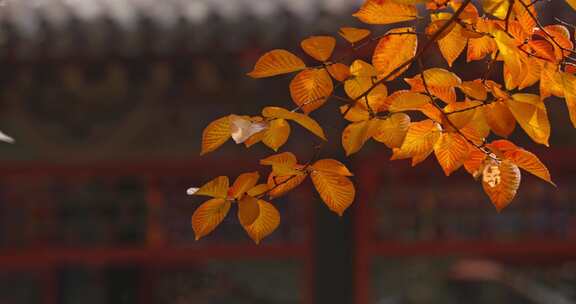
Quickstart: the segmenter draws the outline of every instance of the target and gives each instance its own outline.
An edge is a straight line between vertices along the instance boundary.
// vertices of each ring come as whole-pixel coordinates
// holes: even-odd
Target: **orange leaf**
[[[260,160],[260,164],[265,165],[281,165],[286,166],[293,167],[297,165],[297,159],[295,155],[291,152],[285,152],[277,154],[276,154]]]
[[[466,47],[468,39],[462,35],[463,29],[461,25],[456,24],[450,32],[445,36],[437,40],[438,45],[442,55],[446,60],[449,66],[452,67],[453,63],[460,55]]]
[[[371,34],[371,31],[366,29],[357,28],[351,27],[344,27],[340,28],[339,33],[344,39],[351,43],[355,43],[367,37]]]
[[[352,15],[361,21],[368,24],[388,24],[412,20],[416,19],[417,15],[417,8],[413,5],[407,5],[395,3],[394,1],[388,0],[367,0],[362,6],[359,11]]]
[[[230,138],[231,134],[231,129],[229,116],[225,116],[214,121],[209,124],[204,130],[202,136],[202,145],[201,156],[207,153],[215,150],[223,144]]]
[[[195,211],[192,216],[192,225],[195,235],[195,239],[197,240],[213,231],[223,220],[226,216],[229,211],[231,204],[230,202],[223,199],[210,199],[198,207]]]
[[[388,108],[389,112],[399,112],[413,110],[420,110],[423,106],[427,104],[431,101],[429,97],[423,94],[413,92],[405,90],[401,90],[395,92],[389,96],[388,101],[390,104]]]
[[[373,120],[366,120],[352,123],[347,126],[344,130],[342,134],[342,144],[347,156],[348,156],[360,150],[367,140],[371,138],[375,131],[375,125]]]
[[[518,166],[517,166],[509,160],[503,160],[499,165],[493,161],[486,165],[483,170],[482,177],[482,181],[483,189],[489,197],[493,204],[499,212],[507,206],[508,206],[515,196],[519,187],[521,179],[521,175]]]
[[[269,187],[267,183],[263,183],[255,186],[248,191],[247,194],[253,197],[259,196],[264,194],[265,193],[269,190]]]
[[[246,192],[255,186],[258,181],[260,174],[256,172],[244,173],[237,177],[232,186],[228,191],[228,197],[236,199],[243,197]]]
[[[405,68],[392,75],[388,75],[406,62],[412,59],[416,53],[417,47],[417,36],[413,34],[414,30],[408,27],[398,28],[388,31],[384,37],[380,39],[373,53],[372,62],[378,73],[381,78],[393,79],[404,72],[408,67]]]
[[[337,63],[327,66],[327,69],[330,75],[336,80],[342,82],[349,78],[351,74],[350,73],[350,68],[345,65],[341,63]]]
[[[314,170],[327,173],[331,173],[340,175],[345,176],[353,176],[353,175],[348,169],[345,165],[338,161],[333,159],[323,159],[315,162],[311,167]]]
[[[277,49],[266,53],[262,56],[259,59],[255,65],[253,71],[247,74],[249,76],[253,78],[261,78],[274,76],[293,72],[305,69],[307,67],[300,58],[285,50]]]
[[[332,54],[336,44],[336,40],[330,36],[313,36],[306,39],[301,42],[301,46],[304,51],[309,55],[315,59],[319,61],[323,62],[328,60]]]
[[[468,143],[460,134],[454,133],[444,133],[436,143],[434,146],[434,150],[436,157],[444,172],[448,176],[462,166],[464,162],[468,157],[470,152]]]
[[[256,198],[250,196],[246,196],[238,202],[238,218],[240,222],[243,226],[251,225],[258,217],[260,212],[258,203]]]
[[[500,19],[504,20],[506,16],[510,6],[510,1],[506,0],[483,0],[482,3],[483,9],[485,13],[490,14]]]
[[[258,200],[257,203],[259,207],[259,213],[258,217],[254,220],[252,224],[248,225],[243,225],[243,227],[248,234],[254,241],[257,245],[265,237],[269,235],[275,230],[276,230],[280,223],[280,214],[276,208],[270,203],[262,200]]]
[[[482,60],[485,56],[494,52],[497,50],[497,46],[495,40],[487,35],[480,38],[473,39],[469,39],[468,43],[467,56],[467,62],[475,60]],[[476,26],[478,32],[491,32],[492,21],[485,19],[478,19]]]
[[[485,118],[492,131],[496,134],[503,137],[508,137],[513,131],[515,129],[516,121],[514,117],[506,105],[502,102],[497,101],[486,105],[482,107]]]
[[[208,196],[216,198],[226,198],[228,193],[229,184],[229,180],[227,176],[220,176],[216,178],[205,184],[192,194],[197,195],[201,195]]]
[[[410,126],[410,118],[407,114],[403,113],[396,113],[385,119],[380,119],[376,120],[377,127],[376,134],[373,136],[374,140],[384,143],[387,147],[392,148],[399,148],[403,143],[407,133]]]
[[[506,100],[506,103],[515,118],[527,134],[536,142],[548,146],[548,142],[550,134],[550,123],[548,119],[546,108],[538,95],[521,93],[512,95],[512,99]]]
[[[323,105],[326,100],[333,92],[333,83],[328,72],[324,69],[306,69],[306,70],[299,72],[290,83],[289,87],[291,96],[294,102],[306,113],[310,113]]]
[[[299,175],[283,176],[278,176],[273,173],[272,172],[269,176],[267,183],[270,189],[269,192],[269,198],[276,198],[281,196],[295,188],[299,185],[306,179],[307,175],[303,174]]]
[[[447,70],[440,68],[430,68],[432,69],[425,70],[423,74],[419,74],[412,78],[406,78],[404,79],[411,87],[413,91],[420,92],[424,92],[425,88],[422,76],[423,75],[429,90],[431,94],[439,98],[448,104],[456,101],[456,93],[454,88],[462,83],[461,79],[455,74]]]
[[[433,150],[433,147],[440,137],[442,129],[438,123],[428,119],[418,122],[412,122],[409,128],[403,143],[399,149],[394,149],[394,153],[391,160],[408,158],[412,157],[417,159],[411,164],[415,165],[420,161],[424,160]]]
[[[465,94],[470,97],[479,100],[486,100],[487,98],[487,90],[486,88],[480,79],[475,79],[477,80],[469,81],[463,81],[459,86],[459,87],[462,91]]]
[[[516,43],[506,32],[502,31],[497,31],[494,35],[497,46],[504,61],[505,68],[508,73],[505,72],[506,84],[506,88],[509,90],[513,89],[518,86],[522,79],[525,74],[522,59],[522,55],[521,51],[517,48]]]
[[[289,137],[291,131],[290,126],[285,119],[279,118],[280,119],[275,119],[270,122],[269,128],[264,134],[262,140],[264,144],[273,150],[276,151],[285,144]]]
[[[314,120],[308,116],[303,114],[294,112],[278,107],[265,107],[262,111],[262,115],[267,118],[280,118],[285,119],[292,120],[322,139],[326,140],[324,132],[319,124]]]
[[[329,209],[335,212],[342,217],[343,212],[351,205],[354,200],[355,194],[355,189],[353,184],[347,177],[337,174],[320,171],[312,171],[311,176],[314,185],[320,196]]]

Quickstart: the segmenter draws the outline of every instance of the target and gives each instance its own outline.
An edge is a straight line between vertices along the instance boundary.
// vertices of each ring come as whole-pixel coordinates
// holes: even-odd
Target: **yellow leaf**
[[[214,121],[209,124],[204,130],[202,136],[202,150],[200,155],[203,155],[207,153],[215,150],[223,144],[230,138],[231,134],[231,128],[230,123],[229,116],[225,116]]]
[[[434,150],[436,157],[444,172],[448,176],[462,166],[464,162],[468,157],[470,152],[469,149],[469,143],[459,134],[450,132],[448,133],[443,133],[434,146]]]
[[[403,143],[407,133],[410,126],[410,118],[407,114],[403,113],[394,113],[389,118],[376,120],[377,128],[376,134],[373,136],[374,140],[384,143],[387,147],[392,148],[399,148]]]
[[[387,81],[395,78],[406,70],[409,66],[392,75],[390,74],[406,62],[412,59],[416,53],[417,47],[417,37],[414,33],[414,29],[407,27],[399,28],[388,31],[384,37],[380,39],[373,53],[372,62],[378,73],[380,78],[386,78]]]
[[[348,156],[360,150],[367,140],[371,138],[375,131],[375,125],[373,120],[367,120],[365,121],[355,122],[348,125],[344,130],[342,134],[342,144],[347,156]]]
[[[256,244],[259,244],[261,240],[265,237],[269,235],[275,230],[276,230],[280,223],[280,214],[276,208],[270,203],[262,200],[258,200],[257,203],[259,207],[259,214],[252,224],[248,225],[243,225],[243,227],[248,234]]]
[[[360,77],[366,77],[371,78],[377,76],[378,73],[374,67],[370,64],[362,60],[358,59],[351,64],[350,68],[350,72],[353,76]]]
[[[253,78],[261,78],[274,76],[298,71],[306,68],[306,66],[300,58],[285,50],[277,49],[266,53],[262,56],[259,59],[255,65],[253,70],[247,75]]]
[[[256,172],[244,173],[237,177],[232,186],[228,191],[228,197],[232,198],[237,199],[241,198],[246,192],[255,186],[258,181],[260,174]]]
[[[197,240],[213,231],[223,220],[227,214],[230,208],[231,204],[230,202],[223,199],[211,199],[205,202],[196,209],[192,216],[192,225],[195,235],[195,239]]]
[[[482,3],[484,12],[488,14],[490,14],[498,18],[503,20],[505,19],[510,6],[510,1],[508,0],[483,0]]]
[[[572,8],[572,9],[576,10],[576,0],[566,0],[566,1]]]
[[[417,15],[417,8],[413,5],[399,4],[390,0],[367,0],[362,6],[359,11],[352,15],[361,21],[368,24],[388,24],[412,20],[416,19]]]
[[[506,140],[497,140],[487,145],[491,149],[497,149],[502,152],[505,158],[508,159],[522,169],[542,179],[555,186],[556,186],[553,182],[549,171],[536,155],[522,148],[518,147],[512,143]]]
[[[452,67],[453,63],[460,55],[466,47],[467,43],[467,38],[463,36],[463,28],[457,23],[448,34],[437,41],[440,51],[442,55],[446,60],[449,66]]]
[[[269,189],[269,187],[267,183],[263,183],[255,186],[247,192],[250,196],[254,197],[262,195],[268,191]]]
[[[314,170],[327,173],[331,173],[340,175],[345,176],[353,176],[353,175],[348,169],[345,165],[338,161],[333,159],[323,159],[315,162],[311,167]]]
[[[366,99],[373,111],[378,112],[382,108],[386,106],[386,99],[388,92],[386,86],[383,84],[378,84],[370,91],[366,97],[359,100],[357,104],[367,110]],[[350,98],[355,100],[362,95],[372,87],[373,83],[370,78],[364,77],[355,77],[345,81],[345,91]]]
[[[483,189],[489,197],[493,204],[499,212],[507,206],[508,206],[515,196],[519,187],[521,179],[521,175],[518,166],[517,166],[509,160],[503,160],[498,164],[494,162],[488,163],[484,168],[482,174],[482,181]]]
[[[548,119],[546,108],[538,95],[519,93],[512,95],[512,98],[505,101],[517,121],[527,134],[536,142],[548,146],[548,142],[550,134],[550,123]]]
[[[494,35],[497,46],[504,61],[505,68],[508,73],[505,73],[506,87],[509,90],[511,90],[518,86],[524,76],[524,72],[521,52],[516,45],[516,43],[513,38],[509,37],[507,33],[503,31],[497,31]]]
[[[480,79],[475,79],[477,80],[469,81],[463,81],[459,86],[463,93],[470,97],[479,100],[486,100],[487,96],[487,90],[486,88]]]
[[[566,103],[571,121],[574,127],[576,128],[576,75],[564,72],[559,73],[557,78],[559,82],[559,86],[561,87]]]
[[[344,27],[340,28],[339,33],[342,37],[350,43],[355,43],[367,37],[371,34],[371,31],[366,29],[357,28],[351,27]]]
[[[388,99],[388,103],[390,103],[388,110],[391,112],[397,112],[413,110],[419,110],[425,105],[431,102],[430,98],[426,95],[405,90],[400,90],[402,91],[397,91],[390,95]]]
[[[333,92],[333,83],[331,77],[325,69],[306,69],[306,70],[299,72],[290,83],[289,88],[292,99],[305,113],[309,113],[322,106],[327,99]]]
[[[344,118],[349,121],[352,122],[357,122],[366,120],[370,119],[370,115],[366,108],[360,105],[360,102],[357,102],[356,104],[349,109],[349,105],[344,105],[340,107],[340,113],[345,114]]]
[[[267,182],[270,189],[269,192],[269,197],[273,199],[281,196],[295,188],[299,185],[306,179],[307,175],[303,174],[299,175],[283,176],[278,176],[273,173],[269,174],[269,177]]]
[[[280,118],[285,119],[292,120],[322,139],[326,140],[324,132],[318,123],[314,120],[308,116],[300,113],[292,112],[282,108],[278,107],[265,107],[262,111],[262,115],[267,118]]]
[[[459,129],[470,123],[474,117],[477,109],[482,103],[478,101],[466,101],[462,102],[457,102],[449,104],[443,109],[445,113],[447,118],[450,122],[445,121],[445,118],[443,122],[444,126],[455,127]]]
[[[224,176],[220,176],[203,185],[199,190],[194,193],[196,195],[201,195],[208,196],[216,198],[226,198],[228,193],[229,181],[228,177]]]
[[[414,165],[423,160],[433,151],[433,147],[440,137],[442,129],[438,123],[428,119],[421,121],[411,123],[403,143],[399,149],[394,149],[394,153],[391,160],[415,157],[418,161],[413,160],[413,165]]]
[[[486,153],[478,149],[470,149],[470,152],[467,159],[465,160],[463,164],[465,168],[474,178],[478,178],[481,174],[481,170],[483,167],[484,162],[486,158]]]
[[[277,151],[281,146],[285,144],[289,137],[291,131],[290,126],[285,119],[279,118],[280,119],[275,119],[270,122],[270,126],[268,130],[264,134],[262,140],[264,144],[275,151]]]
[[[319,61],[323,62],[328,60],[332,54],[336,44],[336,40],[330,36],[313,36],[306,39],[301,42],[301,46],[304,51],[309,55],[315,59]]]
[[[277,154],[276,154],[260,160],[260,164],[265,165],[281,165],[286,166],[293,167],[297,165],[297,159],[295,155],[291,152],[285,152]]]
[[[468,43],[467,56],[467,62],[475,60],[482,60],[485,56],[494,52],[497,50],[497,46],[495,40],[487,35],[482,37],[474,39],[469,39]],[[482,18],[477,21],[476,25],[477,31],[486,33],[491,32],[492,21]]]
[[[251,196],[245,196],[244,198],[238,201],[238,218],[240,222],[243,226],[251,225],[258,217],[260,212],[259,207],[258,200]]]
[[[527,11],[525,6],[519,1],[521,1],[525,4],[531,4],[529,0],[518,0],[514,3],[513,10],[515,16],[519,24],[526,33],[530,35],[532,34],[537,25],[536,23],[530,14],[537,17],[538,16],[535,4],[529,6],[529,11]]]
[[[522,78],[522,81],[519,83],[518,88],[520,90],[529,87],[533,85],[541,79],[543,61],[535,57],[528,57],[524,66],[525,68],[524,70],[525,74]]]
[[[319,171],[312,171],[311,176],[312,181],[321,198],[328,207],[331,210],[342,216],[343,212],[351,205],[354,200],[355,194],[355,189],[353,184],[347,177],[337,174]]]
[[[341,63],[335,63],[328,66],[327,65],[327,69],[330,75],[336,80],[342,82],[349,78],[351,74],[350,73],[350,68],[345,65]]]
[[[427,70],[423,74],[419,74],[412,78],[405,78],[404,80],[410,85],[412,90],[418,92],[424,92],[425,88],[422,76],[423,75],[429,90],[431,94],[439,98],[448,104],[456,101],[456,93],[454,88],[462,83],[461,79],[455,74],[447,70],[440,68],[432,68]]]
[[[486,105],[482,108],[486,121],[493,132],[498,135],[504,137],[508,137],[513,131],[515,129],[516,121],[514,117],[508,108],[503,102],[498,101]]]

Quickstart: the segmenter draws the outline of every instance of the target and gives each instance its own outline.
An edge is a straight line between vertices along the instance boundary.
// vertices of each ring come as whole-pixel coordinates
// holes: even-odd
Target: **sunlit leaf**
[[[416,54],[417,46],[417,37],[414,33],[414,29],[407,27],[393,29],[387,32],[387,35],[380,39],[373,53],[372,62],[378,73],[380,78],[386,78],[387,81],[395,78],[406,70],[409,66],[391,75],[392,72],[411,59]]]
[[[385,119],[380,119],[376,120],[376,130],[373,136],[374,140],[384,143],[387,147],[392,148],[399,148],[403,143],[407,133],[410,126],[410,118],[407,114],[403,113],[394,113],[389,117]]]
[[[367,37],[371,34],[371,31],[366,29],[357,28],[351,27],[344,27],[340,28],[339,33],[344,39],[351,43],[355,43]]]
[[[516,46],[516,42],[503,31],[497,31],[494,35],[497,46],[504,61],[505,67],[510,75],[505,74],[506,78],[506,88],[510,90],[518,86],[523,77],[523,68],[522,55],[520,50]]]
[[[521,174],[519,168],[509,160],[502,160],[499,164],[494,162],[487,164],[484,168],[482,174],[482,185],[484,190],[493,204],[499,212],[507,206],[508,206],[515,196],[519,187],[521,179]]]
[[[462,166],[464,162],[468,157],[469,153],[469,143],[460,134],[449,132],[447,132],[442,134],[434,146],[434,150],[436,157],[444,172],[447,176]]]
[[[259,208],[259,204],[257,203],[257,199],[251,196],[245,196],[244,198],[238,201],[238,218],[240,222],[243,226],[251,225],[258,217],[260,212]]]
[[[310,175],[314,185],[320,196],[329,209],[337,213],[338,215],[342,216],[344,211],[351,205],[354,200],[355,194],[355,189],[353,183],[345,176],[328,172],[313,170]]]
[[[510,160],[519,167],[555,186],[553,182],[549,171],[536,155],[522,148],[518,147],[512,143],[506,140],[497,140],[487,145],[492,150],[496,149],[503,154],[503,157]]]
[[[309,55],[315,59],[323,62],[328,60],[332,54],[336,44],[336,40],[330,36],[313,36],[306,39],[301,42],[301,46],[304,51]]]
[[[262,116],[269,118],[279,118],[291,120],[297,123],[311,132],[322,139],[326,140],[324,132],[319,124],[314,120],[308,116],[300,113],[289,111],[285,109],[278,107],[265,107],[262,111]]]
[[[287,176],[278,176],[272,173],[270,174],[267,182],[270,190],[268,194],[270,198],[276,198],[281,196],[292,190],[302,183],[306,179],[307,175],[304,174]]]
[[[353,16],[358,18],[361,21],[368,24],[388,24],[412,20],[417,17],[417,8],[413,5],[400,4],[390,0],[366,0],[358,12],[354,13]]]
[[[508,137],[513,131],[515,129],[516,121],[514,117],[506,105],[502,102],[494,102],[482,107],[486,121],[490,127],[491,130],[496,134],[503,137]]]
[[[430,103],[430,98],[426,95],[405,90],[395,92],[389,96],[389,104],[388,110],[392,112],[398,112],[412,110],[419,110],[426,104]]]
[[[290,83],[289,87],[292,99],[305,113],[309,113],[323,105],[326,100],[333,92],[333,83],[331,77],[325,69],[306,69],[306,70],[299,72]]]
[[[373,120],[367,120],[365,121],[355,122],[348,125],[344,130],[342,134],[342,144],[347,156],[348,156],[360,150],[367,140],[371,138],[374,134],[376,130],[375,128],[376,126]]]
[[[280,119],[275,119],[270,122],[269,129],[263,134],[262,142],[267,146],[275,151],[285,144],[289,137],[291,130],[290,126],[285,119],[279,118]]]
[[[277,49],[264,54],[256,63],[253,70],[247,75],[253,78],[261,78],[279,75],[298,71],[306,68],[306,66],[300,58],[285,50]]]
[[[193,195],[201,195],[208,196],[216,198],[226,198],[228,193],[229,181],[228,177],[224,176],[220,176],[216,178],[205,184],[198,190]]]
[[[433,151],[433,147],[440,137],[441,133],[441,129],[440,125],[430,119],[411,123],[403,143],[399,149],[395,149],[391,160],[408,158],[416,158],[416,161],[413,159],[413,165],[416,165],[419,161],[423,160]]]
[[[510,7],[510,1],[508,0],[483,0],[482,3],[483,9],[485,13],[492,15],[502,20],[506,18],[507,13]]]
[[[528,135],[536,142],[548,146],[548,142],[550,134],[550,124],[545,106],[538,95],[522,93],[513,94],[512,98],[505,101],[516,120]]]
[[[350,71],[349,67],[341,63],[337,63],[327,66],[327,69],[330,75],[336,80],[342,82],[349,78],[351,74],[350,75]]]
[[[317,171],[336,174],[344,176],[353,176],[353,175],[344,164],[341,163],[341,162],[334,159],[323,159],[316,161],[311,167],[312,169]]]
[[[231,134],[230,130],[231,128],[229,116],[227,116],[218,119],[210,123],[204,130],[202,136],[202,145],[201,156],[207,153],[215,150],[223,144],[230,138]]]
[[[241,198],[245,193],[256,185],[261,174],[255,171],[255,172],[244,173],[237,177],[232,186],[228,191],[228,197],[232,198],[237,199]]]
[[[257,202],[259,209],[259,213],[257,218],[249,225],[243,225],[243,227],[248,234],[256,244],[259,244],[261,240],[265,237],[269,235],[275,230],[276,230],[280,223],[280,214],[276,208],[270,203],[262,200],[258,200]]]
[[[463,81],[459,86],[460,89],[468,96],[475,99],[480,100],[486,100],[487,98],[487,93],[488,93],[486,88],[480,79],[475,79],[477,80],[469,81]]]
[[[213,231],[224,219],[228,213],[230,208],[231,204],[230,202],[223,199],[211,199],[201,204],[195,211],[192,216],[192,226],[195,235],[195,239],[197,240]]]

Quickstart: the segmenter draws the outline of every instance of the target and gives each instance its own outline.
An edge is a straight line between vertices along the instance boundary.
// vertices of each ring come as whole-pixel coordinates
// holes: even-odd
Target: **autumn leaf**
[[[257,200],[257,203],[259,211],[258,215],[252,223],[248,225],[243,225],[243,227],[248,234],[256,244],[259,244],[262,239],[270,234],[277,229],[280,224],[280,214],[276,208],[270,203],[263,200]]]
[[[270,190],[268,194],[271,199],[279,197],[283,195],[292,190],[298,186],[306,179],[307,175],[304,174],[279,176],[273,173],[271,173],[268,178],[267,182]]]
[[[536,142],[548,146],[548,142],[550,134],[550,123],[548,119],[546,108],[538,95],[522,93],[512,95],[512,98],[505,101],[510,110],[517,121],[527,134]]]
[[[332,93],[334,88],[332,80],[328,72],[324,69],[306,69],[306,70],[299,72],[290,83],[289,88],[292,99],[305,113],[309,113],[317,109],[324,104],[327,99]]]
[[[416,19],[417,15],[417,8],[413,5],[400,4],[390,0],[366,0],[358,12],[352,15],[361,21],[368,24],[389,24],[412,20]]]
[[[510,6],[510,1],[508,0],[483,0],[482,3],[483,8],[484,12],[494,16],[500,19],[505,19]]]
[[[228,193],[229,181],[228,177],[224,176],[220,176],[216,178],[205,184],[193,193],[189,193],[189,194],[209,196],[215,198],[226,198]]]
[[[460,86],[462,81],[457,75],[445,69],[439,68],[432,68],[424,71],[424,73],[419,74],[412,78],[405,78],[404,80],[410,85],[412,90],[416,92],[425,92],[424,79],[431,94],[439,98],[446,103],[451,103],[456,101],[456,96],[455,87]]]
[[[407,27],[393,29],[387,32],[384,37],[380,39],[373,53],[372,62],[378,73],[380,78],[386,77],[386,80],[390,80],[395,78],[406,70],[410,66],[407,66],[403,69],[392,75],[389,74],[413,58],[416,53],[417,47],[417,37],[414,33],[414,29]]]
[[[324,140],[326,139],[324,132],[319,124],[314,120],[308,116],[300,113],[289,111],[285,109],[278,107],[265,107],[262,111],[262,115],[267,118],[278,118],[290,120],[294,121],[314,134]]]
[[[354,176],[345,165],[338,161],[334,159],[320,159],[310,166],[314,170],[327,173],[331,173],[344,176]]]
[[[258,200],[251,196],[246,196],[238,201],[238,218],[242,226],[246,226],[251,225],[258,217],[260,212],[259,207]]]
[[[430,98],[426,95],[405,90],[401,90],[395,92],[389,96],[388,101],[389,105],[388,110],[391,112],[399,112],[411,110],[418,110],[422,109],[422,107],[430,102]]]
[[[463,34],[464,28],[459,24],[454,23],[449,30],[446,30],[445,34],[437,40],[440,52],[447,62],[450,67],[452,67],[453,62],[459,57],[466,47],[467,43],[467,38]],[[444,20],[448,21],[452,16],[451,14],[442,13],[434,15],[432,15],[432,22],[437,21]]]
[[[279,118],[280,119],[275,119],[270,122],[269,128],[263,135],[262,142],[267,146],[273,150],[276,151],[285,144],[289,137],[291,130],[290,126],[285,119]]]
[[[469,81],[464,81],[458,86],[462,91],[463,93],[472,98],[479,100],[486,100],[488,92],[481,79],[475,79],[477,80]]]
[[[515,129],[516,121],[514,117],[506,105],[502,102],[498,101],[498,102],[489,103],[482,108],[486,121],[493,132],[498,135],[504,137],[508,137],[513,131]]]
[[[522,56],[521,51],[517,48],[516,43],[513,38],[509,37],[507,33],[503,31],[497,31],[494,35],[497,46],[504,61],[505,68],[508,73],[505,72],[505,80],[506,88],[509,90],[516,88],[521,81],[524,74],[524,68],[522,60]]]
[[[236,144],[243,143],[248,140],[252,136],[265,130],[268,128],[268,123],[263,121],[254,121],[247,116],[229,115],[229,120],[230,128],[229,133]]]
[[[195,235],[195,239],[197,240],[213,231],[223,220],[225,218],[229,211],[231,204],[230,202],[219,198],[215,198],[205,202],[196,209],[192,216],[192,227],[194,231]]]
[[[243,197],[245,193],[256,185],[260,176],[259,172],[254,172],[244,173],[237,177],[232,186],[228,191],[228,197],[235,199],[239,199]]]
[[[368,141],[375,133],[376,129],[375,127],[376,125],[373,120],[367,120],[365,121],[355,122],[348,125],[344,130],[342,134],[342,144],[347,156],[348,156],[360,150],[367,140]]]
[[[440,137],[442,129],[438,123],[428,119],[418,122],[412,122],[409,128],[403,143],[399,149],[394,149],[393,152],[392,160],[398,159],[413,158],[412,165],[415,165],[426,158],[433,150],[435,144]]]
[[[448,176],[462,166],[464,162],[468,157],[470,152],[469,144],[464,137],[457,133],[447,132],[442,134],[434,146],[434,152],[439,163],[447,176]]]
[[[351,205],[354,200],[355,194],[355,189],[353,183],[345,176],[325,171],[313,170],[310,175],[313,183],[320,196],[329,209],[335,212],[342,217],[344,211]]]
[[[502,160],[499,164],[494,161],[490,162],[484,167],[482,175],[482,185],[484,190],[489,197],[493,204],[499,212],[507,206],[508,206],[515,196],[519,187],[521,179],[521,175],[518,166],[517,166],[509,160]]]
[[[231,130],[229,115],[218,119],[210,123],[204,130],[202,136],[202,147],[200,155],[203,155],[207,153],[215,150],[222,145],[231,137],[230,128]]]
[[[247,75],[253,78],[261,78],[274,76],[293,72],[305,69],[307,67],[300,58],[285,50],[277,49],[266,53],[262,56],[260,58],[255,65],[253,70]]]
[[[566,0],[566,4],[567,2],[572,8],[572,9],[576,10],[576,0]]]
[[[339,33],[342,37],[350,43],[354,44],[355,43],[362,40],[367,37],[371,34],[371,31],[366,29],[357,28],[351,27],[344,27],[340,28]]]
[[[336,45],[336,41],[333,37],[329,36],[313,36],[306,39],[301,42],[301,46],[304,51],[309,55],[315,59],[319,61],[324,62],[328,60],[332,54],[334,49]]]
[[[260,164],[265,165],[271,165],[273,169],[273,173],[278,176],[295,175],[301,174],[303,173],[300,169],[299,165],[297,164],[297,160],[293,153],[289,152],[285,152],[276,154],[260,160]]]
[[[468,40],[467,56],[467,62],[483,59],[486,55],[496,52],[497,48],[496,42],[493,38],[488,35],[484,35],[483,37],[475,38]],[[492,21],[482,18],[476,22],[476,28],[478,32],[488,33],[492,31]]]
[[[373,136],[374,140],[384,143],[387,147],[392,148],[399,148],[403,143],[407,133],[410,126],[410,118],[407,114],[403,113],[395,113],[384,119],[380,119],[376,120],[376,130]]]
[[[341,63],[334,63],[336,64],[331,64],[326,67],[330,75],[336,80],[340,82],[342,82],[349,78],[351,74],[350,75],[350,71],[349,67]]]

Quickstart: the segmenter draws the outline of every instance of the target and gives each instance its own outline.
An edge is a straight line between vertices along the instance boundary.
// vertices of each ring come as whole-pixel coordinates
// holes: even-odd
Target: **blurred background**
[[[299,41],[311,34],[335,34],[339,27],[360,25],[351,16],[362,0],[1,0],[0,6],[0,129],[17,139],[14,145],[0,145],[0,304],[142,303],[146,304],[343,303],[375,304],[396,303],[576,303],[576,130],[570,125],[564,102],[552,98],[547,101],[553,132],[550,149],[534,146],[520,129],[513,137],[517,143],[537,153],[550,169],[558,189],[524,173],[519,193],[512,205],[498,215],[479,185],[462,171],[446,179],[433,158],[412,169],[407,161],[389,162],[390,151],[372,142],[346,162],[353,170],[358,191],[357,201],[341,218],[328,211],[308,184],[275,203],[282,213],[282,225],[258,247],[245,234],[232,213],[214,233],[200,241],[194,241],[189,217],[203,199],[186,197],[185,190],[219,175],[234,176],[258,168],[257,160],[272,152],[259,145],[249,150],[229,143],[214,153],[199,158],[201,131],[211,121],[226,114],[256,114],[263,105],[292,106],[288,92],[289,76],[254,81],[245,76],[261,54],[270,49],[285,48],[300,54]],[[345,123],[338,121],[337,105],[330,103],[312,115],[322,121],[331,141],[322,149],[322,157],[344,158],[338,137]],[[309,158],[316,143],[302,130],[295,131],[284,150],[294,151],[302,162]],[[545,25],[555,16],[573,24],[576,17],[561,0],[540,4]],[[461,57],[455,65],[465,81],[479,77],[486,65],[482,62],[467,65]],[[427,66],[445,66],[445,62],[432,51],[424,58]],[[377,27],[375,33],[385,32],[386,27]]]

